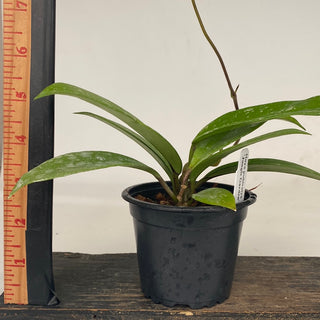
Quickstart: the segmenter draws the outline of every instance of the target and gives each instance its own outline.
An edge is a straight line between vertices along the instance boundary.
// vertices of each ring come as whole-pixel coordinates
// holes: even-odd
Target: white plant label
[[[238,167],[236,173],[234,189],[234,195],[236,203],[238,203],[244,200],[246,179],[248,168],[249,150],[246,148],[241,151],[240,158],[238,163]]]

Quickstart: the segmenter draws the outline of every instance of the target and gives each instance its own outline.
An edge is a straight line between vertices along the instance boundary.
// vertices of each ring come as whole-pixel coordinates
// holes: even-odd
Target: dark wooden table
[[[231,297],[224,303],[211,308],[195,310],[185,307],[178,307],[170,308],[155,304],[148,299],[144,298],[140,291],[137,264],[135,254],[119,254],[93,255],[62,253],[54,253],[54,270],[56,286],[56,291],[61,301],[59,305],[51,307],[4,305],[2,300],[0,304],[0,320],[67,320],[108,319],[152,320],[169,319],[180,320],[239,319],[244,320],[279,319],[320,319],[320,258],[302,257],[238,257],[234,282]]]

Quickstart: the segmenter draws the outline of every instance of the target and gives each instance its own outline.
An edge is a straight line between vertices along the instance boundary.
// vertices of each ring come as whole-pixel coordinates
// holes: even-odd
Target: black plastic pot
[[[173,306],[178,304],[185,305],[195,308],[209,307],[222,302],[229,297],[234,273],[242,224],[247,214],[247,207],[256,201],[256,194],[246,191],[245,200],[237,205],[237,212],[228,209],[214,206],[191,207],[178,207],[154,204],[138,200],[134,197],[140,194],[152,199],[158,192],[163,191],[159,183],[148,183],[130,187],[123,191],[122,197],[130,203],[130,212],[133,217],[137,248],[137,253],[142,291],[146,297],[150,297],[154,302],[163,304],[167,306]],[[232,185],[218,185],[232,191]],[[205,187],[213,186],[209,183]]]

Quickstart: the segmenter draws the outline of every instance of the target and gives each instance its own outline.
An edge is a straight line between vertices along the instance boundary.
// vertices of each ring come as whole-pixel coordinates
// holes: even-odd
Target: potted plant
[[[93,118],[115,128],[140,145],[158,162],[166,174],[167,178],[154,169],[135,159],[124,155],[105,151],[87,151],[70,153],[58,156],[43,163],[23,175],[11,192],[11,196],[26,185],[82,172],[117,166],[129,167],[145,171],[153,175],[157,181],[130,187],[123,191],[122,195],[129,203],[134,222],[142,290],[146,296],[157,302],[170,306],[182,304],[195,308],[210,306],[224,301],[230,293],[242,224],[246,216],[248,206],[255,202],[257,196],[247,189],[244,199],[237,204],[233,195],[233,186],[208,182],[217,177],[236,172],[237,162],[220,165],[221,161],[229,155],[253,144],[281,136],[295,134],[308,134],[303,127],[294,116],[301,115],[320,116],[320,96],[298,101],[281,101],[238,109],[237,90],[233,88],[221,55],[208,35],[204,27],[195,2],[192,0],[193,7],[203,32],[220,61],[231,95],[235,109],[213,120],[198,133],[192,142],[187,162],[183,165],[179,155],[172,145],[160,134],[145,124],[132,114],[109,100],[81,88],[66,83],[55,83],[44,89],[35,99],[56,94],[72,96],[90,103],[121,120],[125,125],[90,112],[78,112],[78,114]],[[298,175],[320,180],[320,173],[295,163],[276,159],[261,158],[248,160],[248,171],[272,171]],[[298,127],[274,131],[251,138],[243,139],[267,122],[275,119],[282,120]]]

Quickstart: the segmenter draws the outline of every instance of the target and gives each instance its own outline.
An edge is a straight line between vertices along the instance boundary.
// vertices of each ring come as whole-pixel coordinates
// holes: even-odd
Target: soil
[[[150,203],[165,205],[176,206],[176,205],[173,201],[167,194],[159,192],[155,197],[154,199],[146,197],[140,194],[135,197],[137,200],[144,201]],[[190,206],[191,207],[204,206],[208,206],[207,204],[201,203],[194,200]]]
[[[139,194],[135,198],[139,200],[151,203],[159,204],[164,205],[175,205],[174,203],[166,194],[162,193],[159,192],[155,197],[155,199],[152,199]]]

